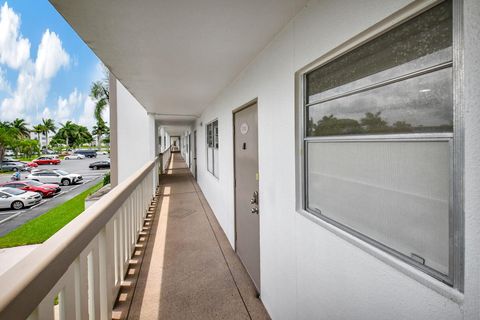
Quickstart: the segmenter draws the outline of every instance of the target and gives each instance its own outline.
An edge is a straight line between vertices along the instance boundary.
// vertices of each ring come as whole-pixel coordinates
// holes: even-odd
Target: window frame
[[[463,50],[461,46],[463,42],[462,21],[463,1],[452,1],[452,28],[453,36],[452,49],[453,119],[453,132],[449,133],[368,134],[356,135],[306,137],[307,120],[307,107],[318,102],[308,104],[306,75],[316,69],[370,41],[444,1],[436,1],[432,3],[412,3],[327,53],[308,65],[297,71],[295,75],[296,108],[296,206],[297,212],[338,235],[378,258],[421,282],[430,286],[434,286],[437,291],[452,293],[446,288],[441,286],[445,284],[461,292],[464,290],[464,215],[463,208],[464,136],[464,128],[462,92],[462,83],[463,63],[462,58]],[[449,141],[450,149],[450,162],[449,235],[449,274],[445,275],[408,257],[401,253],[367,236],[313,210],[307,208],[308,200],[308,145],[312,143],[339,142],[343,141]],[[413,77],[419,72],[414,72],[400,78]]]
[[[206,163],[207,171],[211,174],[216,178],[218,179],[219,177],[218,172],[215,172],[215,164],[218,159],[215,159],[215,152],[214,150],[217,150],[217,156],[218,158],[219,142],[218,144],[219,139],[218,135],[215,138],[215,127],[218,133],[218,118],[215,118],[206,124],[205,128],[206,130],[206,137],[205,141],[206,145]],[[210,147],[213,151],[212,154],[212,170],[209,170],[208,162],[209,160],[209,151]],[[209,132],[209,128],[211,125],[211,141],[212,145],[211,147],[209,143],[210,141]]]

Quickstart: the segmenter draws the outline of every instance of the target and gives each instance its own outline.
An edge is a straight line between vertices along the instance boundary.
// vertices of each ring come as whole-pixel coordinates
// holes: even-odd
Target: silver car
[[[0,190],[0,208],[11,208],[17,210],[23,209],[25,207],[29,207],[37,204],[42,200],[42,196],[37,193],[28,191],[21,190],[16,188],[2,187]]]

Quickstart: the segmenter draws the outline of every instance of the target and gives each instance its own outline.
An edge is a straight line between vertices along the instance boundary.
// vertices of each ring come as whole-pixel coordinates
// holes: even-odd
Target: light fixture
[[[432,90],[430,89],[423,89],[419,90],[419,92],[429,92]]]

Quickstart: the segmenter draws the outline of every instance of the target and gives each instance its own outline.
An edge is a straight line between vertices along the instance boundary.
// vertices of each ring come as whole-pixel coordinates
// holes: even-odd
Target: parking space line
[[[40,202],[35,205],[34,205],[30,207],[29,206],[29,210],[39,206],[42,204],[46,203],[48,200],[44,199],[43,198]]]
[[[21,211],[17,213],[12,215],[9,217],[2,220],[0,220],[0,224],[2,224],[16,217],[25,212],[26,211]]]

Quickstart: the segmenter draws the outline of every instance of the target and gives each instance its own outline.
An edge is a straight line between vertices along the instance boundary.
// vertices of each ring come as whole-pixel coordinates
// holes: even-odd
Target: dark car
[[[97,157],[97,153],[96,150],[78,149],[80,150],[76,150],[74,153],[83,155],[87,158],[95,158]]]
[[[26,170],[26,164],[18,161],[2,161],[0,164],[0,170],[5,171],[21,171]]]
[[[45,184],[37,181],[31,180],[25,180],[21,181],[13,181],[0,185],[2,187],[16,188],[21,190],[35,192],[42,195],[42,197],[49,197],[53,196],[61,191],[61,189],[58,185],[54,184]]]
[[[97,161],[90,164],[89,167],[90,168],[94,170],[103,169],[109,169],[110,167],[110,161]]]

